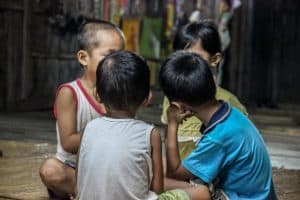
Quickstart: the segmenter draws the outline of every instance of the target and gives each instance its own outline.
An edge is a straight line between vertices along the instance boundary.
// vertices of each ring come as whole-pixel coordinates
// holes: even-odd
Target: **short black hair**
[[[112,23],[108,21],[100,20],[88,20],[84,21],[79,29],[79,32],[77,37],[79,48],[79,50],[84,50],[89,51],[99,46],[99,39],[97,36],[97,32],[100,31],[116,31],[119,35],[120,37],[123,41],[123,48],[125,45],[125,38],[123,33],[117,26]]]
[[[99,63],[96,74],[96,90],[101,100],[108,108],[112,108],[117,110],[128,111],[135,111],[143,102],[148,96],[150,91],[150,71],[148,66],[144,59],[134,53],[127,51],[119,51],[111,54],[107,56]]]
[[[219,34],[217,29],[214,23],[208,20],[203,20],[200,22],[196,22],[190,23],[184,26],[176,32],[173,42],[173,49],[176,50],[183,50],[191,46],[196,43],[199,39],[201,40],[202,48],[210,54],[213,55],[219,52],[221,52],[221,43]]]
[[[200,56],[194,53],[189,52],[185,51],[178,51],[170,55],[167,59],[162,65],[159,72],[159,79],[160,85],[165,94],[168,98],[170,102],[175,101],[180,101],[192,106],[201,105],[205,103],[215,99],[216,87],[212,73],[206,61]]]

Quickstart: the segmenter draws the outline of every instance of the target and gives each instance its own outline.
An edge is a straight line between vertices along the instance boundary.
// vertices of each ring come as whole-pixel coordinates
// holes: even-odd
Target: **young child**
[[[79,199],[150,199],[157,193],[161,193],[163,189],[162,184],[161,139],[158,130],[151,125],[139,120],[134,119],[138,108],[149,101],[150,97],[150,72],[146,63],[138,56],[132,53],[125,51],[120,51],[107,56],[99,65],[97,72],[96,91],[99,96],[99,100],[104,104],[107,113],[104,117],[95,119],[88,124],[84,132],[81,142],[78,163],[77,187]]]
[[[171,105],[168,110],[168,125],[166,139],[167,165],[167,176],[179,180],[186,181],[191,180],[196,185],[202,183],[210,185],[211,199],[276,199],[276,195],[273,189],[272,178],[272,170],[269,156],[262,138],[259,132],[249,119],[241,112],[224,101],[218,101],[215,97],[216,87],[213,75],[206,61],[197,54],[189,52],[178,51],[170,56],[162,66],[159,73],[160,86],[170,101]],[[196,142],[196,149],[181,162],[178,151],[177,136],[178,125],[189,115],[194,115],[202,121],[205,128],[203,132],[203,136]],[[207,196],[207,191],[204,191],[202,195]],[[214,181],[215,188],[211,187]],[[172,187],[177,187],[174,183]],[[167,184],[166,188],[171,188]]]
[[[121,30],[111,23],[103,21],[95,21],[84,24],[78,36],[79,50],[77,53],[77,58],[80,64],[83,68],[83,75],[78,79],[62,85],[58,88],[54,109],[54,113],[57,120],[56,126],[58,143],[56,156],[48,159],[43,162],[40,168],[40,174],[42,181],[48,189],[49,195],[61,198],[66,198],[74,193],[75,181],[76,155],[79,147],[81,134],[87,123],[93,119],[103,115],[105,111],[104,107],[95,100],[94,90],[96,79],[96,70],[99,62],[107,55],[112,52],[124,49],[125,39]]]
[[[124,199],[141,199],[139,200],[154,199],[169,200],[173,199],[184,200],[189,199],[189,193],[191,197],[204,189],[200,187],[195,189],[187,187],[186,192],[182,190],[175,190],[160,194],[163,190],[163,179],[161,137],[158,131],[154,126],[135,119],[136,113],[140,106],[148,103],[151,97],[150,88],[150,73],[149,68],[144,60],[135,54],[127,51],[120,51],[107,56],[99,65],[97,72],[96,90],[100,100],[105,106],[107,112],[105,117],[95,119],[88,123],[81,140],[80,150],[78,156],[77,181],[77,199],[84,199],[94,200],[103,199],[107,200]]]
[[[211,22],[203,21],[199,23],[192,23],[188,24],[181,29],[176,35],[173,44],[174,50],[181,50],[185,49],[196,53],[202,56],[208,63],[212,72],[213,72],[215,77],[216,76],[215,72],[219,63],[222,58],[221,49],[221,45],[219,35],[217,30],[215,26]],[[181,159],[185,157],[195,148],[195,142],[200,136],[202,122],[194,116],[193,116],[186,119],[183,123],[179,125],[178,132],[178,139]],[[247,115],[246,109],[233,94],[226,90],[222,88],[217,86],[216,95],[216,99],[223,100]],[[162,123],[166,124],[168,120],[167,117],[167,110],[169,106],[169,101],[165,96],[163,103],[163,110],[161,118]]]

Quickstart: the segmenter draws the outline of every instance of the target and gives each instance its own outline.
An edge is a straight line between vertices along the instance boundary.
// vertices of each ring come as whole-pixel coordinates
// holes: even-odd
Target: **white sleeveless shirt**
[[[76,125],[77,123],[76,131],[78,132],[83,131],[83,130],[88,122],[98,117],[103,116],[103,112],[96,103],[88,94],[86,90],[83,87],[79,79],[76,80],[62,85],[58,88],[57,93],[57,95],[61,88],[66,87],[68,87],[72,92],[75,99],[76,105],[76,120],[77,118]],[[58,144],[57,145],[57,151],[56,156],[60,161],[64,162],[67,160],[76,163],[76,154],[69,153],[64,150],[61,144],[58,124],[56,121],[56,128]],[[56,108],[54,104],[54,113],[56,116]]]
[[[121,199],[144,200],[157,199],[157,196],[154,192],[150,191],[150,187],[152,179],[151,139],[151,134],[154,127],[142,121],[133,119],[119,119],[107,117],[101,117],[89,122],[84,132],[81,143],[78,167],[77,187],[78,191],[78,198],[81,200],[96,200],[100,199],[111,200]]]

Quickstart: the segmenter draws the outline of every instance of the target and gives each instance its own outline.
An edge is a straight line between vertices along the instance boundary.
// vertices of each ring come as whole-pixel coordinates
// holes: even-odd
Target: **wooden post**
[[[243,50],[242,51],[241,58],[240,69],[238,75],[238,84],[237,95],[243,99],[245,101],[249,101],[251,86],[250,80],[251,76],[252,58],[252,48],[253,21],[253,16],[254,0],[244,0],[242,4],[245,4],[243,11],[243,22],[242,32],[244,41],[242,46]]]
[[[21,98],[22,100],[26,100],[30,94],[31,91],[33,86],[33,70],[31,52],[31,25],[32,5],[32,0],[24,0],[24,7],[23,28],[23,50],[22,60],[21,81]]]

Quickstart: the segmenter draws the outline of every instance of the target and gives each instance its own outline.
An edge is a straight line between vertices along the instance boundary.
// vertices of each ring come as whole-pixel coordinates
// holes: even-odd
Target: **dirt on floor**
[[[39,177],[38,170],[40,165],[43,160],[51,155],[55,152],[55,144],[50,144],[43,141],[22,141],[0,140],[0,148],[3,154],[0,160],[0,199],[31,199],[35,200],[43,199],[47,199],[47,193]],[[300,170],[273,169],[274,183],[279,199],[284,200],[300,200]]]
[[[273,169],[273,177],[275,186],[279,199],[284,200],[299,200],[300,198],[300,170],[296,170],[278,169]]]

